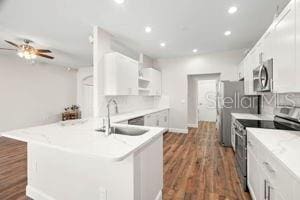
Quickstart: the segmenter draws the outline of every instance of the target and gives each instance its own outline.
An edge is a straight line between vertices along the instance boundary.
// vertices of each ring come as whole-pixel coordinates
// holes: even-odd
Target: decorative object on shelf
[[[81,119],[81,112],[79,108],[79,106],[75,105],[70,106],[72,107],[68,107],[64,108],[65,112],[62,113],[62,121],[70,120]]]

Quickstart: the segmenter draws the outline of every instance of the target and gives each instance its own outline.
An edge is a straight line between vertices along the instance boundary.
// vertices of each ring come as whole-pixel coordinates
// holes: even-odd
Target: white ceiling
[[[131,48],[155,58],[177,57],[191,55],[194,48],[199,49],[198,53],[204,53],[244,48],[249,48],[264,32],[272,21],[277,5],[283,5],[290,0],[125,0],[125,4],[119,5],[112,0],[0,0],[0,27],[1,47],[10,47],[2,41],[6,39],[16,41],[26,37],[36,42],[35,46],[52,49],[56,56],[55,63],[67,66],[83,67],[92,65],[92,47],[88,39],[91,34],[93,25],[97,25],[112,33],[116,40]],[[233,15],[227,14],[227,9],[234,4],[240,9]],[[146,34],[143,28],[148,25],[152,27],[152,33]],[[229,37],[223,36],[226,30],[231,30],[233,34]],[[166,42],[166,48],[160,48],[160,42]],[[2,50],[0,54],[5,54]]]

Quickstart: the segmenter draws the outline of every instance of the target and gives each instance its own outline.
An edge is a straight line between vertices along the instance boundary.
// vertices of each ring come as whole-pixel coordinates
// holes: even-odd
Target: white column
[[[103,79],[104,80],[103,74],[104,76],[104,59],[103,59],[105,54],[111,52],[111,41],[112,35],[107,32],[103,30],[97,26],[93,26],[93,57],[94,89],[94,95],[93,99],[94,104],[93,108],[94,112],[93,113],[94,117],[99,117],[104,116],[106,112],[105,109],[104,85]]]

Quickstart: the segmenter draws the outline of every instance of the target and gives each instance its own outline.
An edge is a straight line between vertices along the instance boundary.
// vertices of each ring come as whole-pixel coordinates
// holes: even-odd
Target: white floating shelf
[[[140,81],[150,82],[151,81],[144,78],[140,77],[139,78]]]
[[[149,92],[150,90],[146,88],[139,88],[139,91]]]

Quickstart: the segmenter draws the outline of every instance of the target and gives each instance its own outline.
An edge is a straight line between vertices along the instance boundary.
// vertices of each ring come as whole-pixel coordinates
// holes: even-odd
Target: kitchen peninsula
[[[102,119],[99,118],[79,121],[73,124],[66,124],[58,123],[42,126],[12,131],[3,134],[4,137],[15,139],[22,141],[27,142],[28,156],[28,184],[26,190],[27,196],[35,199],[44,200],[65,199],[80,200],[84,199],[95,200],[103,199],[117,200],[124,199],[128,200],[151,199],[162,199],[161,191],[163,186],[163,142],[162,135],[167,129],[155,127],[137,127],[147,131],[145,134],[138,136],[132,136],[113,134],[107,136],[103,133],[95,131],[95,123],[100,123]],[[113,126],[137,128],[136,126],[121,124],[114,124],[115,121],[112,117]],[[122,120],[119,116],[117,120]]]

